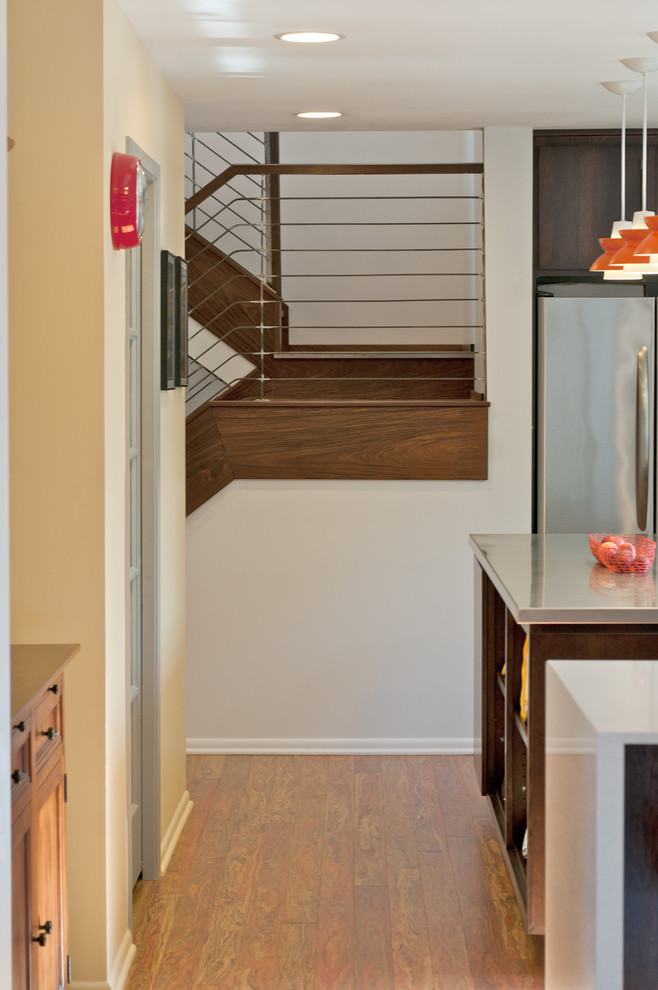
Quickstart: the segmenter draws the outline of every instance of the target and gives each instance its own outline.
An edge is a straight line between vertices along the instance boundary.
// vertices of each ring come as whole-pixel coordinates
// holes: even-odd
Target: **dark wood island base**
[[[482,794],[488,796],[511,878],[529,933],[544,934],[545,916],[545,663],[556,659],[633,660],[658,658],[658,609],[641,596],[615,602],[598,597],[588,581],[594,562],[590,555],[586,535],[537,535],[471,536],[471,546],[475,554],[475,763]],[[524,642],[528,640],[528,721],[522,719],[519,705]]]

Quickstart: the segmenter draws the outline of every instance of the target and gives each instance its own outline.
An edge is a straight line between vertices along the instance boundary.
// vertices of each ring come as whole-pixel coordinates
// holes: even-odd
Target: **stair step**
[[[388,350],[380,351],[296,351],[273,352],[273,358],[288,360],[292,359],[315,360],[329,359],[356,360],[388,359],[392,360],[405,359],[421,360],[452,359],[474,359],[476,353],[472,350],[412,351],[392,351]]]

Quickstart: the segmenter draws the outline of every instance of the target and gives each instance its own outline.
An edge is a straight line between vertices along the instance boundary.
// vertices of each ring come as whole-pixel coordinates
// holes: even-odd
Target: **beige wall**
[[[71,939],[74,983],[116,987],[129,952],[126,825],[125,425],[125,256],[112,250],[108,218],[110,156],[132,136],[161,167],[161,246],[182,253],[183,141],[182,107],[114,0],[9,0],[9,114],[16,145],[10,164],[10,357],[12,638],[17,642],[80,641],[83,649],[67,676]],[[162,829],[165,833],[184,793],[184,733],[180,700],[184,693],[183,614],[184,465],[182,391],[160,397],[162,461],[161,529],[163,643],[162,670]]]
[[[350,751],[471,750],[473,735],[473,566],[467,538],[470,532],[529,531],[531,523],[532,322],[532,131],[528,128],[491,128],[484,131],[488,397],[491,401],[489,479],[485,482],[432,482],[248,481],[234,482],[188,518],[188,738],[191,749]],[[453,133],[444,137],[453,155],[466,153]],[[375,134],[374,149],[380,154],[384,136]]]
[[[9,1],[9,122],[16,141],[10,162],[9,255],[10,299],[10,450],[12,639],[16,642],[80,642],[83,649],[68,678],[68,761],[70,773],[69,833],[72,850],[84,850],[85,857],[71,856],[72,932],[76,967],[100,980],[105,966],[105,728],[104,695],[105,645],[103,410],[103,256],[102,5],[73,0],[61,3]],[[84,926],[84,939],[75,937]]]
[[[9,474],[7,389],[8,385],[7,266],[7,229],[6,216],[7,194],[7,158],[4,154],[0,160],[0,249],[0,397],[0,510],[0,724],[6,725],[9,718],[10,681],[9,660],[9,537],[8,500]],[[0,986],[9,986],[11,982],[11,885],[9,847],[11,813],[9,792],[6,787],[0,801],[0,964]],[[0,0],[0,141],[6,141],[6,0]],[[9,734],[5,732],[0,738],[0,772],[7,780],[10,772],[10,747]]]

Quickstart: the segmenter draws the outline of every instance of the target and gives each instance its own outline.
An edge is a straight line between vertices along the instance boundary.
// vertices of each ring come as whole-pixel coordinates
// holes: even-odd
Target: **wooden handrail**
[[[353,175],[422,174],[483,174],[484,168],[482,163],[455,163],[451,164],[422,163],[418,164],[277,164],[231,165],[185,202],[185,214],[189,213],[220,188],[237,176],[256,175]]]

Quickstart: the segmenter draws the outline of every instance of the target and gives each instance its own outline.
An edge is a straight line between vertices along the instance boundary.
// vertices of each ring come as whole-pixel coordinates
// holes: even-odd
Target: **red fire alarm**
[[[139,159],[134,155],[114,153],[112,160],[111,175],[111,222],[113,246],[117,250],[130,248],[140,245],[144,230],[146,213],[146,175]]]

